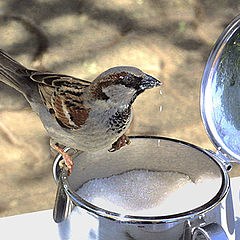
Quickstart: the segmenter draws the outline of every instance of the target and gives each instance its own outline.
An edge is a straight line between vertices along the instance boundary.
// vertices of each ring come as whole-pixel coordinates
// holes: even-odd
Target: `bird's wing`
[[[45,105],[48,109],[51,114],[55,117],[59,125],[64,128],[71,129],[79,129],[85,122],[88,116],[89,109],[83,106],[83,99],[82,95],[86,87],[90,86],[90,82],[65,75],[50,73],[40,73],[36,72],[31,75],[31,79],[39,84],[39,91],[43,101]]]
[[[54,87],[58,87],[64,84],[71,82],[71,84],[80,85],[84,86],[82,87],[88,86],[92,83],[91,82],[63,74],[59,74],[47,72],[38,72],[36,71],[31,74],[30,78],[34,81],[39,83],[42,84]]]
[[[2,50],[0,48],[0,81],[1,81],[10,86],[14,88],[23,94],[29,102],[33,101],[37,101],[39,97],[39,95],[37,91],[37,86],[34,82],[30,81],[29,76],[34,72],[36,72],[34,70],[30,70],[26,68],[15,60]]]

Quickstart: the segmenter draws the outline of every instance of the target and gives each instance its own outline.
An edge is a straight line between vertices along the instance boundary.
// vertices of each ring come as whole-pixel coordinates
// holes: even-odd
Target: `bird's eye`
[[[124,77],[126,81],[132,81],[134,78],[135,77],[131,74],[126,74]]]

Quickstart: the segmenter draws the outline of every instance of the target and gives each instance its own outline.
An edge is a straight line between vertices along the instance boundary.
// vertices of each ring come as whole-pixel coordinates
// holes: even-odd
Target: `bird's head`
[[[96,98],[101,100],[102,99],[108,100],[113,103],[124,104],[132,104],[136,97],[147,89],[158,87],[162,85],[160,81],[149,75],[134,67],[124,66],[117,67],[111,68],[101,74],[92,82],[91,87],[91,92],[96,94]]]

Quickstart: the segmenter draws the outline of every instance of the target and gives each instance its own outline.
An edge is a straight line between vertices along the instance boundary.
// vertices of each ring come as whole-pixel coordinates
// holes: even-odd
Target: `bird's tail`
[[[31,81],[30,76],[33,71],[29,70],[19,63],[12,58],[3,51],[0,48],[0,81],[1,81],[10,86],[14,88],[18,91],[25,95],[27,99],[32,96],[31,95],[31,94],[36,86],[36,84],[35,83]]]

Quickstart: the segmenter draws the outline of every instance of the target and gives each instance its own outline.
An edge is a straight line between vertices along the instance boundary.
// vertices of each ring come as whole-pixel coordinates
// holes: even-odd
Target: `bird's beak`
[[[152,88],[158,87],[162,85],[162,82],[161,82],[157,79],[147,74],[146,73],[144,77],[141,81],[140,86],[141,90],[144,90]]]

